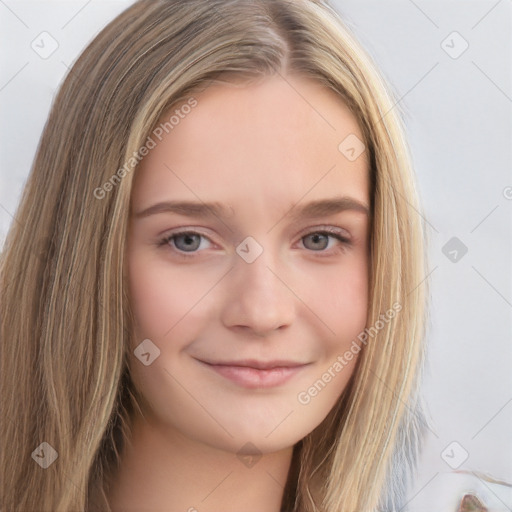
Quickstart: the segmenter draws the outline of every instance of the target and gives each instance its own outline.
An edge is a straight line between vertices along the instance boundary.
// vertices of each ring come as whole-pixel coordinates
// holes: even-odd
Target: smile
[[[256,362],[222,363],[209,363],[199,360],[198,361],[218,374],[240,386],[251,389],[276,387],[285,383],[310,364],[306,364],[290,362],[260,363]]]

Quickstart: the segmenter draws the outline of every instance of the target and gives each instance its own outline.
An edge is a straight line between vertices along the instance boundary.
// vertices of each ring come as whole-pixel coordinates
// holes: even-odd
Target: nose
[[[249,334],[259,336],[266,336],[278,329],[283,329],[292,323],[296,309],[296,299],[287,282],[286,276],[290,274],[281,270],[283,266],[279,265],[269,250],[265,250],[253,263],[248,263],[240,257],[236,256],[234,267],[229,274],[230,278],[226,285],[226,296],[222,311],[222,322],[227,328],[245,331]]]

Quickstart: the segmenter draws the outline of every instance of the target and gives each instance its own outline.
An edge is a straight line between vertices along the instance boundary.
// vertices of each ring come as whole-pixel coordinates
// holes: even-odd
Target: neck
[[[240,457],[236,454],[213,447],[190,438],[168,425],[164,426],[146,420],[137,415],[133,420],[132,436],[122,453],[120,468],[114,477],[108,492],[108,499],[112,512],[133,512],[142,510],[196,512],[241,512],[279,512],[292,461],[293,446],[274,453],[262,454],[260,458]]]

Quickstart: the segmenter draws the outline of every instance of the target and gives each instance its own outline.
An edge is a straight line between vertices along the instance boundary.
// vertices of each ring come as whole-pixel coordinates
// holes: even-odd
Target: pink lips
[[[251,360],[239,361],[216,363],[201,362],[222,376],[243,387],[250,388],[268,388],[282,385],[294,375],[301,371],[307,364],[288,361],[276,361],[262,362]]]

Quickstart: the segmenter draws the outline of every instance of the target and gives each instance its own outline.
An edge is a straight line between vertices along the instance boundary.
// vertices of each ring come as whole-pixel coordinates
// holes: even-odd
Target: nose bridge
[[[247,245],[243,242],[238,246],[227,301],[223,312],[224,322],[227,326],[245,326],[250,329],[261,333],[270,331],[291,323],[295,306],[293,300],[293,295],[281,279],[279,275],[283,267],[278,258],[278,252],[261,245],[256,246],[254,239],[246,241]]]
[[[244,295],[253,296],[253,299],[273,301],[277,299],[277,295],[281,294],[282,290],[278,289],[284,285],[276,276],[273,272],[278,272],[281,266],[276,255],[276,251],[272,250],[267,243],[264,248],[262,245],[254,246],[258,242],[249,241],[239,245],[237,249],[238,259],[236,263],[236,271],[241,276],[242,288],[239,292],[243,291]],[[246,258],[242,250],[249,248],[249,255],[252,251],[252,258]]]

